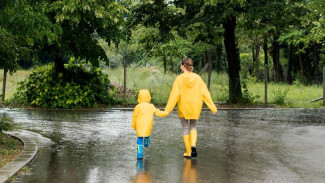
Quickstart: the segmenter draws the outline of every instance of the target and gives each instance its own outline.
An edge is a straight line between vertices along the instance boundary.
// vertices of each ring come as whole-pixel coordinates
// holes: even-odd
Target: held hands
[[[165,117],[169,115],[169,114],[166,110],[162,111],[158,109],[157,109],[155,113],[155,115],[161,117]]]
[[[163,111],[161,111],[163,115],[163,117],[166,117],[170,114],[165,110]]]

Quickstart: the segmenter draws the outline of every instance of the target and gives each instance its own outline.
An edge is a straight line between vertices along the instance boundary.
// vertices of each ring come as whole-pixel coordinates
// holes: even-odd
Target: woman
[[[183,73],[176,78],[173,85],[165,110],[166,112],[171,113],[177,102],[178,106],[178,114],[180,118],[182,124],[183,130],[183,138],[186,151],[183,156],[186,158],[196,157],[197,153],[196,149],[197,135],[196,124],[201,112],[203,101],[204,101],[213,114],[217,112],[217,108],[213,102],[210,94],[204,82],[199,75],[193,73],[193,61],[189,58],[182,59],[180,67]]]

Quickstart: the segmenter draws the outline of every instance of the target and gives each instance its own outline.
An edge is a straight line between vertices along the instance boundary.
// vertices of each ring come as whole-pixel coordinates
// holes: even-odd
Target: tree
[[[52,26],[49,25],[50,23],[46,16],[39,12],[39,9],[43,6],[42,2],[36,3],[25,0],[9,1],[11,0],[4,0],[0,2],[0,55],[1,53],[0,62],[0,68],[4,69],[3,96],[4,99],[6,76],[8,71],[11,73],[15,72],[18,68],[17,60],[21,60],[22,59],[27,60],[31,58],[33,54],[31,49],[35,44],[35,42],[50,42],[56,39],[55,35],[51,32]]]
[[[106,41],[109,44],[113,43],[118,44],[121,39],[125,39],[129,32],[125,27],[125,18],[127,18],[128,10],[118,1],[110,0],[106,1],[92,0],[72,1],[68,0],[58,1],[58,0],[48,5],[49,11],[45,12],[54,25],[58,25],[62,31],[58,35],[58,41],[55,43],[46,45],[45,50],[50,51],[55,63],[57,73],[64,73],[64,66],[63,57],[75,56],[78,59],[84,59],[90,62],[93,66],[98,67],[99,65],[99,58],[108,61],[104,51],[97,43],[96,37],[100,37]]]
[[[225,1],[209,1],[207,0],[199,3],[195,2],[185,4],[185,9],[189,11],[187,14],[189,18],[193,13],[195,18],[196,16],[196,20],[206,23],[212,23],[216,25],[213,27],[218,27],[222,25],[224,31],[223,35],[228,64],[229,86],[229,102],[234,103],[239,103],[242,99],[241,85],[239,72],[240,68],[240,64],[239,51],[237,47],[237,41],[235,31],[237,23],[237,18],[239,14],[243,12],[243,8],[245,4],[245,0]],[[199,13],[193,12],[188,6],[197,6],[201,7]],[[195,11],[198,8],[194,8]]]
[[[167,66],[167,60],[169,56],[171,68],[173,71],[173,63],[172,59],[174,56],[179,57],[179,55],[183,55],[186,50],[181,50],[180,44],[187,44],[188,42],[181,40],[181,43],[177,42],[181,38],[177,34],[174,29],[175,25],[179,23],[181,17],[180,15],[183,10],[177,8],[167,1],[161,0],[155,1],[144,1],[141,3],[135,3],[132,9],[132,15],[130,21],[131,25],[135,26],[140,24],[148,28],[149,31],[153,31],[153,34],[146,34],[140,42],[144,44],[147,51],[151,54],[158,57],[162,57],[164,67],[164,71],[166,74]]]
[[[304,0],[283,1],[277,0],[276,1],[270,0],[261,1],[257,0],[251,0],[246,7],[246,11],[242,25],[245,30],[246,34],[253,35],[257,38],[257,42],[264,42],[264,47],[267,47],[267,43],[271,42],[272,45],[271,50],[271,55],[273,59],[273,63],[275,74],[275,81],[279,82],[284,80],[283,73],[283,68],[280,62],[280,50],[281,46],[286,47],[286,42],[281,42],[281,37],[291,30],[296,30],[296,28],[300,26],[302,14],[308,11],[304,6]],[[291,67],[287,68],[290,69]]]
[[[214,25],[210,28],[216,28],[222,26],[225,31],[224,36],[224,42],[226,50],[228,62],[229,84],[229,101],[233,103],[240,102],[242,97],[239,73],[239,67],[240,63],[236,43],[235,31],[236,25],[236,16],[243,10],[241,10],[244,0],[238,0],[229,2],[219,1],[184,1],[178,0],[167,3],[166,1],[161,0],[159,1],[144,1],[137,6],[134,17],[138,22],[144,22],[144,25],[153,25],[158,24],[161,35],[169,35],[174,26],[181,36],[186,36],[186,31],[188,26],[201,22],[204,24]],[[212,40],[218,37],[212,34]]]

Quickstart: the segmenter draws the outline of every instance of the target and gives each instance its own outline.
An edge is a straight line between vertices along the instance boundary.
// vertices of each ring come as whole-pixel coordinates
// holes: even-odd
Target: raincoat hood
[[[143,102],[148,103],[149,103],[151,99],[151,97],[150,92],[147,90],[140,90],[138,97],[138,102],[141,103],[145,103]]]
[[[190,72],[191,73],[184,73],[179,76],[183,79],[182,80],[186,86],[190,88],[194,86],[194,85],[197,81],[197,77],[194,73]]]

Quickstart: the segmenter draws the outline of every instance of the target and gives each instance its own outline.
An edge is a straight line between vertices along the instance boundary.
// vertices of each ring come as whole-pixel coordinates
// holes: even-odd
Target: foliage
[[[244,82],[242,82],[243,93],[242,102],[245,104],[250,104],[254,103],[255,98],[256,99],[259,99],[260,97],[259,95],[255,95],[255,96],[249,91],[246,83]]]
[[[288,92],[288,90],[283,90],[279,89],[277,90],[272,92],[274,97],[273,98],[273,103],[280,105],[283,105],[285,102],[286,97]]]
[[[13,152],[10,152],[10,150],[14,150],[18,148],[18,141],[17,139],[9,138],[8,139],[9,135],[1,133],[0,134],[0,146],[1,144],[0,156],[8,155],[9,154]],[[0,161],[0,166],[3,162]],[[0,160],[2,160],[1,158]]]
[[[0,133],[2,133],[4,131],[12,130],[13,124],[13,123],[12,119],[5,117],[1,117],[0,115]]]
[[[97,43],[98,38],[103,38],[108,45],[112,43],[119,44],[121,40],[125,39],[129,32],[126,28],[126,20],[128,11],[122,2],[109,0],[110,1],[97,1],[91,0],[75,1],[65,0],[61,1],[57,0],[50,5],[50,10],[49,15],[54,15],[55,22],[62,30],[62,34],[59,35],[59,44],[55,45],[59,51],[58,56],[74,56],[77,58],[84,59],[90,62],[93,66],[98,67],[99,65],[99,58],[108,61],[104,51]]]
[[[150,92],[154,94],[153,100],[159,105],[164,106],[168,99],[170,90],[172,86],[173,82],[177,75],[174,73],[168,72],[164,74],[160,67],[148,67],[144,68],[133,64],[128,69],[127,93],[128,91],[127,101],[121,100],[123,105],[125,101],[128,104],[137,104],[136,91],[144,88],[149,89]],[[280,89],[289,91],[288,92],[285,99],[285,104],[290,104],[290,107],[298,107],[309,108],[322,107],[322,101],[311,103],[308,102],[323,95],[323,90],[322,86],[314,85],[307,86],[301,84],[297,79],[292,86],[285,83],[280,83],[268,82],[268,101],[272,104],[274,96],[271,92]],[[214,102],[223,102],[228,100],[228,77],[227,73],[216,72],[214,69],[212,72],[211,84],[211,88],[210,92]],[[4,107],[13,107],[17,108],[24,107],[21,103],[18,103],[17,99],[13,97],[13,93],[15,93],[17,89],[16,83],[26,78],[31,72],[31,70],[20,70],[13,74],[13,76],[8,78],[9,83],[11,83],[8,88],[8,93],[6,103],[0,104]],[[103,73],[108,74],[110,80],[112,85],[117,86],[114,91],[117,95],[121,95],[116,97],[122,99],[122,93],[123,91],[121,83],[123,83],[123,68],[117,68],[115,69],[103,69]],[[257,95],[261,97],[254,100],[253,104],[257,104],[264,103],[265,92],[264,89],[264,82],[256,82],[254,78],[243,79],[246,84],[249,91],[253,96]],[[207,83],[208,74],[204,73],[201,78]],[[1,85],[1,81],[2,75],[0,75],[0,87]]]
[[[0,56],[1,54],[0,61],[0,68],[5,68],[9,69],[10,72],[14,72],[18,67],[17,62],[15,62],[17,52],[16,51],[17,47],[15,39],[11,34],[6,31],[8,30],[2,29],[0,26],[0,41],[1,39],[0,46]]]
[[[116,102],[113,97],[114,95],[114,90],[107,75],[103,74],[98,68],[93,68],[88,71],[82,65],[69,63],[71,64],[66,65],[67,74],[64,78],[62,74],[56,75],[53,64],[42,67],[40,67],[33,71],[24,81],[19,83],[20,86],[15,96],[22,99],[26,103],[36,107],[49,108],[65,108],[88,107],[92,107],[97,106],[98,103],[103,104],[113,104]]]
[[[14,1],[4,0],[0,2],[0,55],[1,53],[0,62],[0,68],[4,68],[8,69],[11,74],[16,71],[18,67],[17,61],[22,59],[26,60],[30,60],[32,56],[36,49],[35,43],[40,42],[53,42],[57,39],[56,35],[57,31],[57,27],[53,26],[44,14],[40,13],[41,7],[45,7],[43,1],[36,3],[30,1],[24,0],[16,0]]]

